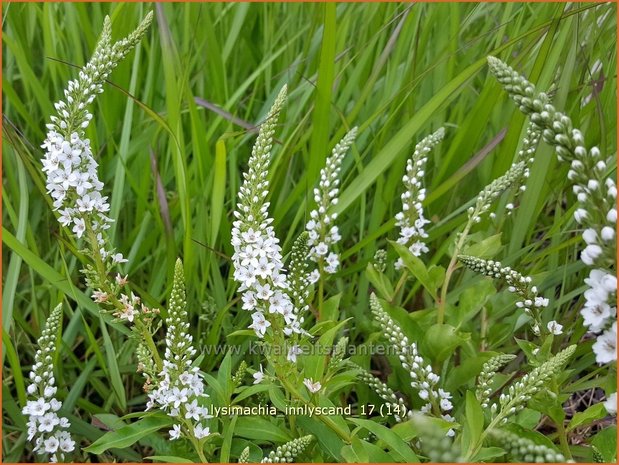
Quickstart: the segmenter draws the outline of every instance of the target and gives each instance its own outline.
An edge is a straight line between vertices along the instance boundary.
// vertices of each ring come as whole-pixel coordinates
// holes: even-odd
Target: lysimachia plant
[[[616,193],[613,158],[585,145],[583,134],[529,82],[497,58],[489,58],[490,69],[528,119],[519,150],[514,150],[512,164],[455,213],[464,219],[442,245],[433,239],[434,224],[441,221],[431,212],[431,175],[453,129],[425,129],[402,162],[405,171],[398,175],[397,202],[389,229],[376,241],[386,244],[369,264],[363,254],[341,253],[346,242],[364,239],[345,237],[337,206],[345,176],[356,168],[350,154],[364,141],[364,130],[344,125],[317,178],[306,213],[285,236],[274,216],[272,172],[278,153],[280,122],[288,97],[288,85],[281,86],[260,125],[230,212],[227,304],[208,302],[203,307],[215,307],[194,325],[189,283],[181,258],[168,273],[172,277],[159,308],[148,308],[138,294],[150,296],[147,288],[132,286],[123,271],[126,261],[106,233],[114,220],[86,130],[92,118],[89,107],[118,63],[141,41],[152,19],[150,12],[130,36],[114,43],[108,17],[92,57],[68,85],[48,128],[43,165],[51,205],[65,233],[72,235],[84,260],[84,283],[101,311],[101,324],[118,331],[114,338],[128,336],[135,366],[124,367],[115,384],[135,389],[131,380],[140,378],[139,392],[120,419],[96,406],[110,425],[87,442],[67,419],[85,405],[73,401],[61,377],[56,377],[62,305],[52,310],[37,342],[23,414],[24,428],[33,453],[51,461],[103,458],[117,450],[149,450],[141,459],[163,462],[441,462],[559,462],[587,456],[571,446],[567,432],[617,412],[611,388],[595,404],[566,421],[564,406],[573,393],[574,367],[591,359],[601,365],[587,380],[616,372]],[[583,324],[597,337],[589,353],[562,323],[561,314],[579,299],[578,289],[558,289],[518,254],[502,254],[498,203],[510,216],[530,175],[541,139],[554,147],[561,161],[569,163],[577,206],[572,212],[585,244],[579,258],[589,267],[582,309]],[[342,277],[360,270],[370,289],[351,302],[342,298]],[[230,322],[229,344],[222,353],[210,353],[210,331],[225,320]],[[503,318],[500,351],[493,345],[488,323],[490,313]],[[353,303],[361,303],[367,334],[358,330],[363,325],[347,311]],[[69,397],[72,412],[64,412],[62,397]],[[571,302],[565,303],[564,292],[573,292]]]

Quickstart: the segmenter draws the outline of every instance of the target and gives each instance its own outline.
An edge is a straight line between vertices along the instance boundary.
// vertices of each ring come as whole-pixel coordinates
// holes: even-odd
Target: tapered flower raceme
[[[509,386],[506,393],[502,393],[499,398],[499,404],[493,404],[491,408],[492,413],[498,412],[504,423],[508,417],[514,414],[522,407],[526,405],[531,398],[545,387],[550,379],[558,374],[574,353],[576,349],[576,344],[568,347]]]
[[[341,238],[338,227],[334,224],[337,218],[337,213],[329,213],[329,211],[338,201],[340,180],[339,176],[343,159],[349,148],[355,140],[357,133],[357,128],[353,127],[333,149],[332,154],[327,158],[325,166],[320,173],[319,187],[314,189],[314,200],[318,207],[311,211],[309,221],[306,226],[309,237],[308,243],[310,247],[310,258],[319,265],[319,270],[331,274],[335,273],[339,266],[339,256],[332,248]]]
[[[203,405],[203,399],[207,397],[203,378],[198,368],[193,366],[193,358],[196,353],[192,343],[193,339],[189,331],[189,322],[186,308],[185,281],[182,262],[178,259],[175,266],[173,286],[168,306],[168,316],[166,320],[167,329],[165,358],[163,364],[163,370],[159,374],[156,386],[149,394],[148,409],[158,406],[177,421],[170,433],[171,439],[176,439],[184,435],[199,440],[204,438],[210,434],[209,427],[204,423],[211,417],[208,413],[208,409]]]
[[[50,314],[38,342],[38,347],[30,375],[31,384],[27,387],[27,392],[32,399],[28,401],[22,412],[27,417],[28,439],[34,443],[34,452],[40,455],[47,455],[51,462],[63,461],[66,454],[74,450],[76,444],[67,430],[70,425],[68,419],[59,415],[59,411],[62,407],[62,402],[55,397],[57,389],[53,372],[53,358],[56,348],[56,340],[62,317],[62,306],[60,303]]]
[[[425,361],[419,354],[416,343],[411,343],[399,327],[384,310],[375,294],[371,294],[370,299],[370,305],[372,313],[388,340],[394,347],[403,368],[408,371],[411,379],[411,387],[417,390],[419,397],[428,403],[422,409],[423,413],[432,413],[439,416],[448,421],[453,421],[452,417],[447,413],[452,409],[451,394],[439,387],[440,376],[434,373],[430,364]],[[449,434],[454,435],[454,431],[450,430]]]
[[[87,109],[97,94],[103,93],[103,84],[117,64],[137,45],[152,21],[152,13],[149,13],[134,32],[127,37],[114,43],[111,40],[111,20],[106,16],[103,31],[90,60],[79,72],[77,79],[71,80],[64,92],[64,99],[55,103],[57,115],[51,116],[51,123],[47,125],[47,138],[42,146],[46,152],[43,161],[43,170],[47,177],[47,189],[53,200],[53,207],[59,214],[59,222],[79,238],[86,238],[88,246],[85,252],[92,260],[83,270],[88,286],[94,289],[92,298],[120,319],[132,323],[138,318],[150,319],[152,311],[141,304],[139,297],[123,290],[128,281],[113,270],[127,260],[111,246],[106,231],[113,220],[108,215],[110,207],[106,196],[102,194],[104,185],[99,179],[97,169],[98,165],[94,158],[89,139],[84,134],[93,116]],[[108,279],[116,273],[116,282]]]
[[[294,439],[277,448],[276,451],[272,451],[268,456],[262,459],[261,463],[292,463],[296,457],[303,453],[306,450],[313,440],[312,434],[298,438]]]
[[[583,239],[585,244],[581,253],[581,260],[593,269],[589,278],[585,281],[589,287],[585,294],[585,305],[581,312],[586,326],[594,333],[600,333],[606,329],[599,344],[593,345],[598,363],[607,363],[616,360],[616,351],[611,355],[605,348],[616,333],[610,325],[616,312],[616,243],[615,234],[617,213],[616,206],[616,180],[608,175],[612,168],[608,165],[610,158],[603,156],[597,147],[586,148],[582,133],[573,126],[570,118],[557,110],[548,101],[546,95],[537,91],[535,86],[506,64],[494,57],[488,57],[490,69],[524,114],[529,115],[531,121],[543,130],[543,137],[546,142],[555,147],[559,160],[570,164],[568,178],[573,184],[573,190],[577,197],[578,207],[574,212],[574,218],[583,228]],[[603,278],[607,285],[602,284]]]
[[[153,17],[150,12],[135,31],[126,38],[112,44],[110,18],[106,17],[103,31],[91,60],[81,70],[77,79],[70,81],[64,92],[65,99],[54,103],[58,114],[51,117],[51,123],[47,125],[47,137],[42,146],[46,152],[43,161],[43,170],[47,177],[47,189],[53,200],[53,205],[60,215],[59,222],[64,226],[72,230],[78,238],[90,232],[96,239],[102,259],[110,266],[125,261],[122,255],[115,253],[109,245],[104,233],[112,220],[108,216],[110,206],[106,196],[102,195],[103,183],[98,179],[97,163],[94,159],[89,140],[85,136],[85,130],[93,115],[86,110],[97,94],[103,92],[103,84],[111,72],[139,41],[144,34]]]
[[[232,234],[234,278],[239,283],[242,294],[243,308],[252,312],[252,323],[249,327],[260,337],[264,336],[276,317],[283,321],[284,332],[287,336],[302,332],[301,327],[303,317],[299,316],[288,294],[289,284],[283,265],[280,245],[268,213],[269,203],[266,199],[268,194],[268,183],[267,178],[274,132],[280,111],[286,99],[286,86],[284,86],[277,97],[264,123],[262,124],[248,164],[248,171],[243,174],[244,181],[238,193],[239,201],[234,215],[236,219],[233,224]]]
[[[532,440],[504,430],[492,429],[489,432],[489,436],[508,453],[513,461],[529,463],[565,463],[565,458],[562,454],[551,448],[545,445],[534,443]]]
[[[418,143],[412,156],[407,162],[406,174],[402,178],[405,189],[401,196],[402,202],[402,211],[395,216],[400,232],[399,243],[407,246],[413,255],[419,256],[429,250],[423,240],[428,237],[424,226],[430,222],[425,218],[422,203],[425,199],[426,190],[423,186],[427,156],[431,149],[444,138],[444,129],[440,128],[434,133],[428,136]],[[398,259],[395,265],[396,269],[400,269],[403,265],[402,259]]]
[[[402,399],[396,395],[392,389],[373,375],[362,369],[361,368],[357,376],[360,380],[366,384],[382,399],[389,405],[395,419],[400,422],[408,418],[407,412],[408,413],[412,414],[412,411],[409,412]]]
[[[509,292],[515,293],[519,298],[515,305],[522,310],[533,319],[532,328],[535,333],[539,335],[543,331],[547,330],[552,333],[548,327],[544,328],[541,324],[540,312],[549,305],[549,299],[543,297],[539,295],[537,287],[531,284],[533,278],[525,276],[508,266],[504,266],[498,261],[481,259],[481,258],[463,255],[459,255],[458,260],[465,266],[471,270],[490,277],[503,280],[508,286]]]
[[[493,357],[483,364],[481,373],[478,378],[476,393],[476,396],[479,401],[481,406],[484,408],[488,407],[490,396],[492,392],[492,384],[499,369],[517,357],[515,355],[507,354],[502,354],[497,356]]]

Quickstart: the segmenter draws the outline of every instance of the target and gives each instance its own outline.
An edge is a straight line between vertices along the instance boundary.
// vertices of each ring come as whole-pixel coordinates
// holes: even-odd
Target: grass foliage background
[[[92,52],[106,13],[112,17],[115,38],[127,34],[152,7],[157,19],[136,50],[113,72],[105,93],[94,102],[94,122],[87,131],[100,163],[100,175],[111,198],[112,242],[130,259],[126,273],[147,304],[159,307],[165,302],[175,257],[184,257],[190,314],[197,345],[239,342],[225,336],[248,325],[248,312],[237,312],[236,286],[229,277],[231,212],[258,125],[282,84],[289,83],[290,96],[281,125],[271,173],[271,210],[286,253],[305,224],[312,190],[327,154],[348,128],[358,124],[361,133],[344,163],[343,191],[338,205],[343,267],[327,289],[330,295],[341,294],[338,319],[351,318],[349,336],[357,345],[375,337],[368,310],[369,284],[364,270],[376,251],[397,237],[393,218],[400,208],[401,176],[415,143],[440,125],[446,125],[446,140],[432,152],[426,173],[431,262],[446,265],[455,230],[466,221],[466,210],[479,191],[510,166],[524,132],[525,120],[487,71],[486,55],[495,54],[528,76],[541,90],[556,85],[554,101],[583,131],[588,143],[599,145],[602,153],[616,154],[616,8],[614,4],[411,4],[8,4],[3,8],[3,302],[3,460],[27,460],[24,419],[19,411],[25,400],[24,383],[43,322],[58,300],[66,300],[62,346],[56,368],[57,384],[68,387],[63,401],[75,429],[91,442],[101,435],[101,424],[112,426],[125,414],[142,409],[145,399],[135,364],[135,345],[122,325],[106,323],[88,297],[79,272],[83,264],[73,237],[60,229],[53,216],[39,168],[46,122],[65,85]],[[566,181],[567,166],[559,165],[550,148],[542,143],[518,209],[508,218],[503,207],[510,197],[501,198],[495,222],[486,221],[475,227],[479,239],[502,232],[496,256],[537,279],[542,293],[558,290],[551,308],[573,343],[584,335],[575,295],[583,289],[584,266],[577,258],[581,240],[572,217],[575,199]],[[526,337],[525,330],[508,298],[489,312],[484,331],[477,313],[462,315],[449,306],[446,321],[471,334],[469,350],[517,351],[513,336]],[[575,370],[581,370],[580,380],[569,387],[575,392],[598,385],[609,389],[614,380],[598,378],[590,341],[579,346]],[[138,460],[165,437],[152,435],[147,443],[101,455],[98,460]],[[451,284],[454,297],[484,280],[470,273],[458,272]],[[427,297],[411,282],[405,308],[423,310]],[[218,371],[222,354],[204,357],[201,367],[206,372]],[[590,70],[596,59],[602,62],[602,74],[594,80]],[[233,367],[248,356],[233,355]],[[581,107],[582,99],[593,92],[591,102]],[[472,379],[454,378],[455,387]]]

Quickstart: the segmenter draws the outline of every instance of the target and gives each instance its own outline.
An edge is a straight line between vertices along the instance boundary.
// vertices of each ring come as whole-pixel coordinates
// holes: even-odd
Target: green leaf
[[[394,290],[392,285],[388,278],[382,273],[376,270],[372,263],[368,263],[365,272],[366,276],[377,292],[378,296],[382,298],[387,300],[391,299],[394,293]]]
[[[568,423],[567,432],[579,426],[586,425],[594,421],[605,417],[607,413],[603,403],[597,403],[589,407],[584,411],[575,413],[569,424]]]
[[[193,463],[192,460],[176,456],[166,456],[160,455],[162,456],[152,456],[144,457],[144,460],[151,460],[155,462],[170,463]]]
[[[413,255],[407,247],[394,241],[389,241],[396,251],[406,267],[409,271],[432,296],[436,300],[437,296],[436,291],[437,287],[434,287],[434,280],[431,278],[425,265],[419,258]]]
[[[316,437],[319,447],[337,462],[342,462],[343,456],[343,452],[342,448],[346,445],[343,441],[336,433],[315,417],[299,416],[297,420],[299,427]]]
[[[402,440],[400,436],[388,428],[371,420],[356,418],[349,418],[348,420],[366,429],[372,433],[386,444],[400,460],[406,463],[415,463],[420,461],[411,448]]]
[[[124,448],[132,445],[141,439],[163,428],[173,425],[173,419],[166,415],[160,415],[156,414],[144,418],[138,421],[114,431],[107,433],[98,439],[92,444],[84,449],[86,452],[98,455],[111,448]]]
[[[342,294],[343,293],[339,293],[326,300],[323,304],[323,309],[319,319],[322,321],[339,321],[339,307]]]
[[[438,363],[442,362],[448,357],[453,354],[454,350],[459,346],[470,339],[470,334],[457,331],[455,327],[447,324],[435,324],[426,331],[423,341],[423,346],[425,354]]]
[[[473,391],[469,390],[466,393],[465,413],[466,421],[464,428],[462,438],[462,449],[465,449],[471,452],[480,439],[484,424],[484,413]]]
[[[496,447],[487,447],[480,449],[478,453],[473,456],[470,461],[474,463],[493,461],[490,459],[493,459],[504,456],[507,453],[502,448]]]
[[[277,426],[274,422],[257,416],[241,416],[238,419],[235,429],[235,436],[256,440],[261,440],[273,442],[280,442],[284,443],[290,441],[292,438],[286,430]]]
[[[488,237],[475,244],[470,245],[464,248],[462,254],[488,259],[494,257],[500,251],[502,246],[501,241],[502,232],[498,234]]]
[[[592,439],[591,444],[597,447],[605,461],[611,463],[616,463],[617,455],[617,425],[612,425],[602,430]]]

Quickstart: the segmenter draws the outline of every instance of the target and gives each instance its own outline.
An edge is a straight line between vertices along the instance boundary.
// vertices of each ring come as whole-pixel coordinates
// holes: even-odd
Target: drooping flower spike
[[[581,260],[592,269],[589,278],[584,281],[590,287],[585,293],[585,305],[581,311],[586,327],[595,334],[604,331],[593,347],[598,363],[616,362],[616,322],[613,323],[616,312],[616,246],[615,233],[617,216],[616,203],[616,180],[608,175],[610,157],[603,156],[597,147],[586,148],[582,131],[573,127],[571,119],[554,108],[545,94],[537,91],[534,85],[502,61],[494,57],[488,57],[490,70],[522,111],[541,129],[544,140],[555,148],[560,161],[571,164],[568,177],[573,184],[573,190],[577,197],[578,207],[574,212],[574,218],[583,228],[582,235],[585,245],[581,253]]]
[[[53,372],[53,359],[56,349],[56,340],[61,323],[62,315],[62,304],[59,304],[50,314],[40,337],[37,342],[38,348],[35,354],[35,360],[30,373],[31,384],[27,387],[27,394],[34,400],[28,400],[26,405],[23,409],[22,413],[27,416],[28,440],[34,441],[34,453],[48,456],[51,462],[63,461],[68,453],[72,452],[75,447],[75,443],[67,430],[70,426],[68,419],[59,415],[63,403],[56,398],[57,389]]]
[[[443,128],[439,128],[436,132],[426,137],[416,145],[413,155],[407,162],[406,174],[402,178],[405,189],[401,196],[402,202],[402,211],[395,216],[396,223],[400,230],[400,236],[397,242],[408,247],[413,255],[418,256],[428,251],[424,239],[428,237],[424,226],[430,222],[424,216],[422,203],[425,199],[426,190],[423,186],[427,156],[431,149],[443,139],[445,132]],[[396,270],[402,268],[403,264],[402,260],[398,259],[395,265]]]
[[[420,398],[427,402],[422,409],[422,413],[430,413],[442,418],[447,421],[455,421],[448,412],[454,407],[450,401],[452,397],[451,393],[439,387],[440,376],[434,373],[430,364],[419,354],[416,343],[411,343],[393,319],[386,313],[375,294],[370,295],[370,306],[373,316],[388,340],[395,349],[403,368],[408,371],[411,379],[411,385],[417,392]],[[451,436],[456,433],[452,430],[447,433]]]
[[[283,327],[283,331],[286,336],[302,332],[301,326],[303,318],[293,304],[288,293],[289,285],[284,268],[280,245],[272,224],[273,220],[268,213],[269,203],[267,199],[269,183],[267,179],[274,133],[280,111],[286,100],[287,87],[283,86],[260,129],[248,163],[248,170],[243,175],[244,181],[238,192],[239,198],[231,235],[234,252],[232,259],[234,266],[234,278],[240,285],[239,289],[242,294],[243,309],[252,312],[252,324],[248,327],[253,329],[258,337],[262,338],[277,319],[276,327]]]
[[[535,334],[539,335],[543,331],[541,321],[540,312],[549,305],[549,299],[539,295],[537,287],[531,284],[532,278],[524,275],[508,266],[503,266],[500,261],[491,260],[487,260],[476,257],[464,255],[459,255],[458,260],[465,266],[471,270],[489,277],[503,280],[508,286],[509,292],[514,293],[520,298],[516,301],[516,306],[521,309],[529,316],[533,319],[532,328]],[[552,322],[556,324],[547,326],[548,332],[556,334],[557,322]]]
[[[530,171],[530,167],[534,160],[534,155],[540,138],[541,132],[536,125],[531,124],[527,129],[527,133],[523,141],[523,145],[518,153],[515,161],[503,175],[494,180],[479,193],[474,207],[472,206],[468,208],[469,223],[479,223],[494,201],[504,192],[512,187],[518,186],[517,193],[525,189],[524,180],[529,177]],[[509,203],[506,207],[509,213],[513,208],[513,204]]]
[[[309,235],[310,258],[319,265],[319,275],[323,271],[329,274],[335,273],[339,266],[339,256],[332,248],[341,238],[338,227],[334,224],[337,218],[337,213],[329,213],[329,209],[338,202],[340,180],[339,176],[343,159],[349,148],[355,140],[357,133],[357,128],[353,127],[333,149],[331,155],[327,158],[325,166],[320,173],[319,187],[314,189],[314,200],[318,207],[310,212],[310,219],[305,227]]]

